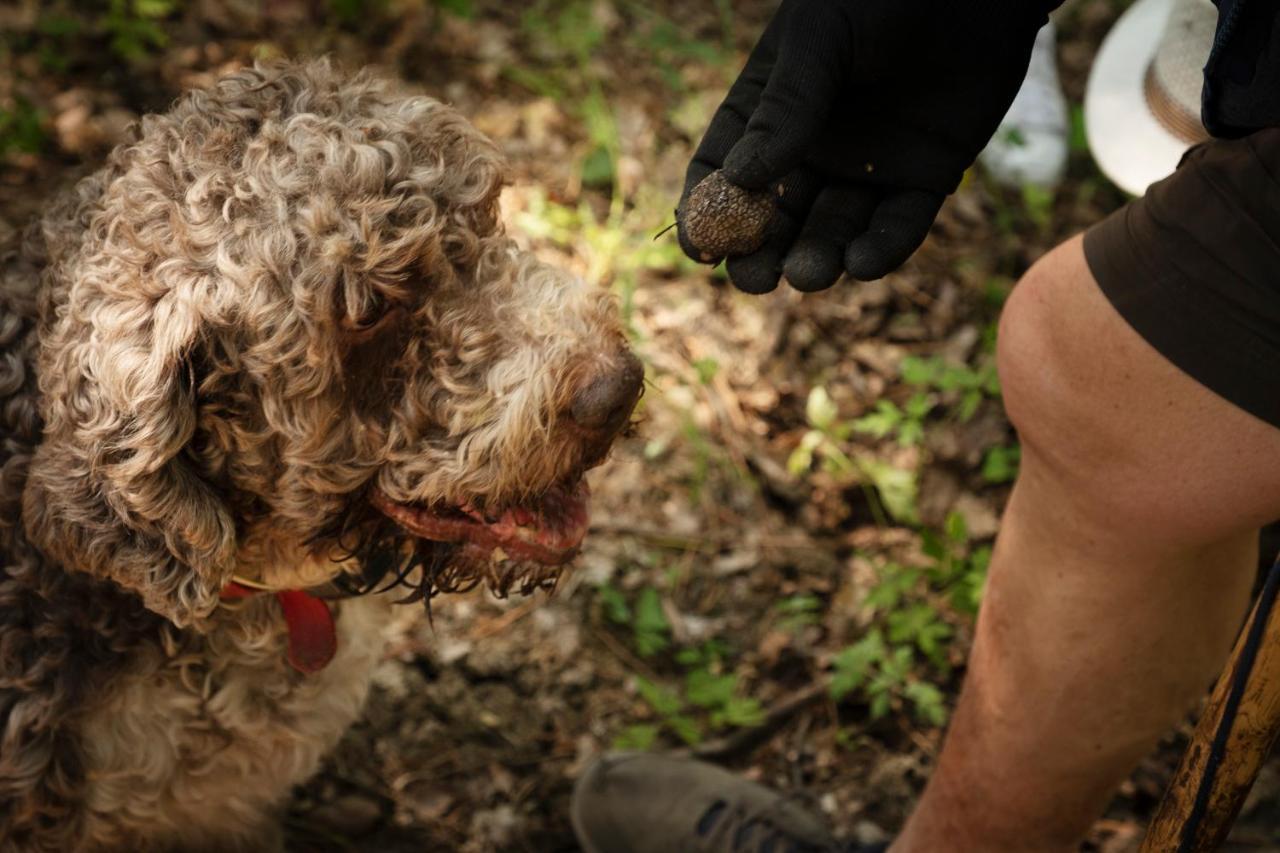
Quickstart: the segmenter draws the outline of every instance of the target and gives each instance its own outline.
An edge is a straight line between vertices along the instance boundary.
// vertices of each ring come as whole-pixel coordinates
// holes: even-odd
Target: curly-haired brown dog
[[[143,121],[134,139],[60,200],[0,267],[0,843],[4,850],[265,849],[280,840],[271,812],[293,784],[305,779],[358,713],[380,645],[387,596],[349,596],[333,603],[337,653],[315,656],[316,600],[307,598],[294,620],[283,596],[226,594],[259,583],[276,590],[314,587],[338,575],[366,589],[384,575],[416,581],[419,596],[486,580],[494,589],[546,587],[577,548],[587,524],[582,473],[601,460],[638,398],[642,378],[606,295],[518,250],[498,225],[497,200],[504,172],[496,149],[453,110],[429,98],[405,95],[369,74],[346,76],[318,63],[243,70]]]

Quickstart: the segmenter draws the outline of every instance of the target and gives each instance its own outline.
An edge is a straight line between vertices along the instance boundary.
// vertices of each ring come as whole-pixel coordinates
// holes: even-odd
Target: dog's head
[[[496,204],[504,173],[497,149],[452,109],[430,98],[402,94],[370,74],[346,76],[321,63],[242,70],[142,121],[138,136],[45,217],[39,370],[45,437],[32,463],[22,512],[31,540],[68,567],[113,578],[177,624],[198,624],[234,572],[284,586],[317,581],[344,555],[400,575],[414,567],[426,593],[486,579],[498,590],[548,584],[577,549],[587,526],[583,472],[601,461],[639,397],[643,372],[625,345],[612,302],[603,292],[518,250],[501,229]]]

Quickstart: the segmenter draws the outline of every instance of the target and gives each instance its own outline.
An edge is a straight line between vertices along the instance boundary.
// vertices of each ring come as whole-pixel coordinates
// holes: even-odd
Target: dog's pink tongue
[[[372,499],[376,507],[414,535],[436,541],[466,543],[470,552],[487,549],[487,554],[500,547],[510,558],[534,561],[548,565],[560,565],[574,558],[588,529],[589,516],[587,507],[589,491],[585,483],[580,481],[574,488],[552,487],[535,506],[522,506],[507,510],[496,520],[490,520],[479,510],[469,506],[443,513],[425,507],[395,503],[378,490],[374,491]]]
[[[549,565],[557,565],[569,561],[577,554],[589,525],[588,499],[589,490],[585,482],[580,482],[571,490],[557,486],[550,490],[536,507],[519,506],[505,511],[497,521],[489,521],[481,514],[473,510],[464,510],[480,524],[492,539],[494,546],[501,547],[508,556],[518,559],[532,560]],[[483,536],[477,538],[480,544],[489,544]]]

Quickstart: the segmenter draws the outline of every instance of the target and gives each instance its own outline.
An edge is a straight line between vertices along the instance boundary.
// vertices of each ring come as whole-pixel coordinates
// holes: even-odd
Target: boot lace
[[[812,843],[796,837],[779,825],[775,818],[776,806],[765,809],[748,809],[719,799],[709,807],[698,820],[695,831],[700,842],[699,849],[708,853],[835,853],[836,848]]]

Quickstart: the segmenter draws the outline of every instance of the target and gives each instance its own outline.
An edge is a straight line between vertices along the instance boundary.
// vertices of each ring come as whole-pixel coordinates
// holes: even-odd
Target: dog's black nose
[[[575,394],[569,408],[569,414],[577,425],[585,429],[600,432],[618,430],[628,419],[641,393],[644,375],[641,363],[629,351],[607,369],[589,378]]]

